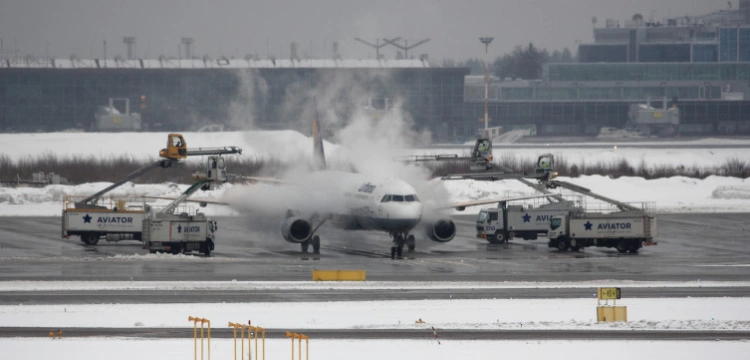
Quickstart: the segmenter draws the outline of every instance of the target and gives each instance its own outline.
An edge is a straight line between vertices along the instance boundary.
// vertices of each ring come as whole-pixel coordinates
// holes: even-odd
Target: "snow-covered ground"
[[[535,149],[494,149],[495,159],[510,157],[535,162],[537,155],[551,152],[559,159],[564,159],[571,164],[585,164],[609,163],[625,159],[633,166],[638,166],[643,162],[649,166],[660,165],[711,167],[722,165],[726,160],[734,158],[745,159],[750,158],[750,140],[712,139],[704,139],[692,141],[672,141],[667,143],[676,147],[652,148],[617,147],[623,142],[597,143],[608,148],[587,148],[583,142],[577,148],[575,143],[565,143],[566,148],[555,148],[554,144],[541,144]],[[0,134],[0,155],[6,155],[12,160],[52,155],[59,157],[114,158],[125,156],[137,159],[158,158],[158,150],[166,146],[167,133],[24,133],[20,134]],[[243,150],[243,157],[265,159],[292,160],[312,156],[312,140],[300,132],[289,130],[203,133],[183,133],[189,147],[240,146]],[[456,153],[464,155],[469,153],[472,143],[465,150],[450,148],[411,149],[406,148],[394,151],[404,155]],[[326,156],[336,157],[341,146],[325,141]],[[747,145],[747,148],[722,148],[722,145]],[[350,141],[355,145],[362,141],[372,141],[372,139],[354,139]],[[638,142],[642,145],[654,144],[650,142]],[[702,148],[685,148],[692,145]]]
[[[153,327],[189,327],[186,317],[191,314],[211,320],[213,324],[225,324],[230,321],[245,321],[249,319],[265,328],[332,329],[419,329],[428,326],[444,329],[500,329],[655,330],[677,329],[682,330],[750,330],[750,298],[627,298],[627,289],[623,290],[623,299],[616,304],[628,307],[628,322],[596,323],[596,296],[584,290],[580,291],[582,298],[570,299],[460,299],[453,296],[449,288],[445,290],[445,300],[361,301],[307,303],[299,302],[192,304],[142,304],[42,305],[0,305],[0,327],[100,327],[104,328]],[[180,292],[175,290],[175,298],[179,300]],[[404,285],[399,288],[407,291],[410,286]],[[421,318],[426,324],[414,323]],[[97,316],[104,313],[108,316]]]
[[[559,178],[589,188],[602,195],[630,203],[651,203],[654,207],[655,212],[670,213],[741,212],[750,211],[750,181],[743,179],[713,176],[703,180],[680,177],[650,180],[628,177],[613,179],[601,176],[584,176],[577,178]],[[59,185],[52,185],[42,188],[0,188],[0,216],[60,216],[64,195],[78,196],[89,195],[105,187],[110,183],[89,183],[75,186]],[[534,191],[519,182],[513,180],[494,182],[462,180],[442,182],[448,192],[448,203],[534,194]],[[175,197],[187,188],[187,185],[165,184],[142,185],[129,183],[109,193],[115,197],[129,197],[154,196]],[[216,190],[198,193],[195,197],[206,197],[221,200],[244,199],[242,196],[232,196],[243,192],[244,185],[226,184]],[[240,203],[235,207],[211,205],[199,210],[209,215],[238,215],[237,207],[242,208]],[[604,209],[604,204],[588,198],[585,205],[592,210]],[[466,213],[476,213],[480,207],[467,208]],[[252,186],[273,186],[260,184]],[[166,202],[157,200],[157,204]]]
[[[750,348],[749,341],[704,342],[646,341],[629,342],[617,341],[459,341],[442,336],[439,345],[432,335],[432,326],[439,333],[446,329],[549,330],[553,329],[638,331],[655,330],[748,331],[750,327],[750,298],[628,299],[626,287],[619,305],[628,307],[628,322],[597,323],[595,317],[596,297],[581,287],[622,285],[641,286],[747,286],[741,283],[673,283],[603,282],[542,285],[531,283],[465,283],[457,286],[492,287],[528,287],[551,286],[581,288],[581,299],[494,299],[472,300],[453,298],[449,283],[400,283],[399,288],[446,288],[446,300],[323,302],[319,303],[249,303],[181,304],[6,305],[0,306],[0,327],[38,327],[41,335],[61,327],[192,328],[187,316],[198,316],[209,319],[216,329],[231,321],[242,323],[248,320],[267,329],[336,329],[406,329],[425,330],[425,340],[310,340],[310,355],[316,358],[337,359],[427,358],[434,359],[450,359],[467,355],[474,359],[496,359],[499,354],[525,359],[548,359],[551,353],[558,359],[595,359],[606,353],[610,359],[654,359],[659,358],[702,359],[717,355],[725,359],[744,359]],[[84,360],[91,359],[128,359],[153,356],[160,359],[184,359],[193,355],[193,339],[89,338],[65,338],[56,340],[41,338],[1,338],[0,343],[4,354],[14,359],[51,358]],[[159,288],[163,290],[173,289],[176,297],[185,289],[237,289],[242,287],[278,289],[307,288],[392,288],[396,283],[227,282],[211,283],[91,282],[1,282],[0,291],[54,291],[66,289],[110,290]],[[218,359],[233,356],[234,344],[233,340],[213,338],[211,342],[211,356]],[[270,359],[290,356],[290,340],[267,340],[266,355]]]
[[[697,281],[693,283],[638,283],[618,282],[538,284],[434,283],[259,283],[61,282],[0,282],[0,291],[26,291],[154,289],[180,291],[193,289],[292,288],[391,288],[427,287],[446,290],[445,300],[318,303],[169,304],[15,305],[0,305],[0,327],[37,326],[44,332],[57,327],[97,326],[110,327],[191,327],[187,315],[207,317],[215,324],[253,319],[254,323],[268,328],[423,329],[428,333],[424,341],[346,340],[311,340],[310,348],[313,358],[338,359],[428,358],[517,359],[594,359],[606,354],[607,359],[704,358],[745,359],[750,351],[750,342],[560,341],[454,341],[442,337],[440,346],[431,336],[427,325],[438,328],[473,329],[613,329],[626,331],[671,329],[692,330],[750,330],[750,298],[627,299],[628,286],[750,286],[747,282],[715,283]],[[640,178],[611,179],[595,175],[563,180],[593,189],[597,193],[627,202],[653,202],[658,212],[750,212],[750,184],[744,179],[713,177],[701,180],[680,177],[647,181]],[[68,338],[60,340],[17,338],[0,338],[1,359],[55,358],[64,360],[153,358],[177,359],[192,358],[192,339],[170,339]],[[0,154],[14,160],[54,154],[58,156],[155,158],[166,140],[166,134],[152,133],[97,134],[93,133],[58,133],[50,134],[0,134]],[[610,147],[601,149],[580,148],[519,150],[496,150],[495,157],[511,156],[532,161],[541,153],[551,152],[571,163],[608,163],[624,159],[636,166],[673,165],[715,167],[734,157],[743,160],[750,156],[750,140],[707,140],[688,143],[700,145],[718,145],[714,148],[640,149]],[[241,146],[245,157],[288,160],[311,155],[310,139],[295,131],[256,132],[184,133],[190,147]],[[104,182],[71,186],[54,185],[39,189],[23,188],[0,188],[0,216],[60,216],[64,195],[88,195],[108,185]],[[544,286],[581,288],[581,297],[576,299],[499,299],[468,300],[451,297],[450,289],[488,287],[534,287]],[[530,189],[515,181],[494,182],[454,181],[444,182],[450,202],[530,194]],[[585,289],[601,286],[623,287],[623,299],[617,304],[628,306],[629,323],[595,323],[596,298]],[[112,193],[116,196],[175,196],[185,189],[186,185],[164,184],[140,185],[127,184]],[[267,346],[269,359],[289,356],[289,340],[269,340]],[[214,339],[211,344],[213,358],[229,358],[233,351],[232,340]],[[200,195],[215,198],[231,198],[243,186],[227,184],[217,190]],[[194,257],[143,255],[138,260],[169,261],[213,261]],[[232,207],[210,206],[200,210],[212,215],[238,215]],[[403,150],[402,154],[457,153],[453,150],[433,149],[428,150]],[[327,155],[336,158],[341,147],[326,142]],[[720,148],[721,143],[749,145],[740,149]],[[132,257],[112,257],[107,261],[132,260]],[[428,324],[414,324],[419,317]],[[587,202],[590,208],[598,204]]]
[[[7,305],[0,306],[0,327],[38,327],[41,334],[62,327],[191,328],[187,316],[198,316],[209,319],[215,328],[227,323],[252,320],[254,324],[271,329],[408,329],[425,330],[425,340],[310,340],[310,353],[312,357],[336,360],[355,357],[359,359],[412,358],[450,359],[468,355],[476,359],[487,359],[514,354],[523,359],[547,359],[552,352],[560,359],[593,359],[610,351],[613,359],[646,359],[661,358],[702,359],[713,354],[726,359],[744,359],[750,346],[748,341],[712,342],[594,341],[458,341],[442,336],[439,345],[432,335],[432,326],[439,332],[446,329],[549,330],[553,329],[638,331],[655,330],[750,331],[750,298],[697,298],[669,299],[627,298],[627,286],[675,287],[708,286],[748,286],[746,283],[700,282],[673,282],[651,283],[612,281],[599,282],[543,284],[531,283],[404,283],[376,282],[352,283],[274,282],[36,282],[0,282],[0,291],[118,290],[157,289],[175,291],[175,296],[180,296],[180,291],[195,289],[214,290],[319,288],[382,289],[398,287],[405,290],[418,288],[445,289],[445,300],[438,300],[266,303],[171,304]],[[19,338],[2,338],[0,345],[10,358],[127,359],[149,355],[164,359],[186,358],[192,355],[192,339],[64,338],[60,340]],[[458,287],[530,288],[553,287],[581,289],[581,299],[462,299],[454,297],[449,290]],[[597,301],[589,289],[597,286],[623,286],[623,298],[617,305],[628,306],[628,322],[597,323],[595,318]],[[230,339],[212,339],[211,346],[213,358],[226,358],[233,355],[234,343]],[[278,358],[290,353],[289,340],[267,340],[266,355],[270,358]],[[625,345],[628,351],[611,351]]]
[[[7,155],[10,159],[37,158],[41,156],[52,155],[62,158],[76,156],[86,158],[92,157],[100,159],[125,157],[139,159],[157,159],[159,150],[166,147],[167,133],[59,133],[44,133],[0,134],[0,154]],[[289,130],[272,131],[221,132],[182,133],[189,148],[232,146],[238,146],[243,149],[243,156],[264,159],[274,158],[281,160],[289,160],[303,156],[312,156],[312,141],[299,132]],[[337,147],[326,141],[325,148],[332,151]]]
[[[750,183],[745,179],[712,176],[703,180],[680,177],[652,180],[637,178],[610,179],[602,176],[583,176],[575,179],[562,179],[591,189],[600,194],[631,203],[646,202],[653,203],[656,212],[750,212]],[[165,145],[166,134],[156,133],[43,133],[39,134],[0,134],[0,155],[5,155],[12,161],[54,154],[59,157],[77,156],[101,158],[127,156],[146,159],[156,157],[158,150]],[[643,162],[649,165],[677,165],[705,167],[719,166],[730,159],[750,159],[750,140],[705,139],[688,142],[669,142],[676,145],[700,145],[708,148],[616,148],[617,143],[611,143],[612,147],[603,149],[577,148],[554,149],[554,153],[573,163],[608,163],[625,159],[635,166]],[[248,131],[215,133],[184,133],[189,147],[214,147],[218,145],[236,145],[243,148],[243,157],[272,158],[290,160],[310,157],[312,150],[310,138],[296,131]],[[60,214],[63,195],[89,195],[110,183],[91,183],[72,186],[48,186],[42,189],[24,188],[0,188],[0,216],[56,216]],[[530,189],[515,181],[489,182],[461,181],[445,182],[449,203],[470,200],[533,194]],[[141,185],[127,184],[110,193],[115,196],[175,196],[185,189],[184,185],[167,184]],[[539,149],[497,150],[496,157],[512,156],[533,161],[537,155],[551,151],[541,144]],[[350,154],[345,154],[340,146],[326,142],[327,156],[331,158],[351,158]],[[201,210],[210,215],[236,215],[238,211],[225,207],[210,206]],[[419,154],[457,152],[453,150],[431,149],[427,150],[403,149],[400,153]],[[233,185],[226,185],[219,190],[200,195],[220,199],[232,190]],[[742,145],[747,144],[748,148],[721,148],[722,144]],[[588,207],[597,210],[601,204],[587,200]],[[468,212],[476,212],[479,208],[469,208]],[[238,186],[234,186],[234,191],[242,191]]]
[[[750,342],[702,341],[679,342],[675,341],[639,341],[635,342],[613,341],[453,341],[441,337],[439,345],[428,333],[423,341],[397,340],[323,340],[311,339],[309,343],[309,355],[311,359],[340,360],[356,359],[360,360],[407,359],[454,360],[458,358],[475,360],[504,359],[542,360],[557,359],[593,360],[605,358],[609,360],[662,359],[701,360],[715,358],[731,360],[746,359],[750,349]],[[145,359],[176,360],[193,359],[193,339],[172,339],[168,340],[105,338],[64,338],[60,340],[19,338],[0,339],[3,355],[11,359],[96,360],[100,359],[119,360]],[[291,340],[266,340],[266,359],[288,359],[291,355]],[[234,359],[234,342],[230,339],[211,339],[211,358],[216,359]],[[205,352],[204,359],[208,358],[208,344],[204,339]],[[197,357],[201,359],[200,338],[197,347]],[[240,358],[241,346],[238,341],[236,359]],[[298,349],[296,341],[293,358],[298,358]],[[303,343],[302,359],[307,360]]]

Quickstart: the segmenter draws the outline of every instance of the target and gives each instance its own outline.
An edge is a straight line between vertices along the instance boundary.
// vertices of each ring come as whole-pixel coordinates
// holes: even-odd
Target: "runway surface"
[[[390,255],[390,238],[384,233],[347,231],[321,228],[322,254],[302,254],[298,245],[283,241],[275,223],[254,224],[251,218],[231,217],[219,219],[217,247],[211,257],[191,256],[149,255],[137,241],[107,242],[102,240],[97,246],[86,246],[76,237],[60,238],[60,217],[5,217],[0,223],[0,280],[138,280],[213,281],[217,280],[310,281],[312,269],[365,269],[368,280],[387,281],[539,281],[546,282],[600,280],[669,281],[747,281],[750,274],[750,254],[746,229],[747,214],[682,214],[678,215],[659,215],[658,246],[645,247],[639,254],[621,254],[609,248],[587,248],[579,253],[558,251],[548,248],[544,239],[532,241],[516,240],[508,244],[494,246],[474,236],[473,216],[457,217],[459,233],[450,243],[435,243],[418,236],[417,249],[403,260],[391,260]]]
[[[479,330],[439,329],[439,336],[442,341],[459,340],[537,340],[628,340],[669,341],[711,341],[715,340],[734,341],[750,339],[750,331],[728,331],[718,330],[700,331],[692,330],[688,331],[610,330],[524,330],[520,328],[516,330]],[[29,328],[0,328],[0,338],[15,337],[48,337],[49,331],[61,330],[64,338],[90,337],[147,338],[153,339],[174,338],[193,339],[193,328],[57,328],[51,329]],[[287,331],[295,333],[303,333],[313,339],[383,339],[406,340],[429,340],[435,338],[428,325],[423,329],[282,329],[266,329],[266,339],[285,339]],[[233,338],[233,330],[228,328],[211,328],[211,338]]]
[[[557,251],[549,248],[544,240],[529,241],[517,240],[505,245],[490,245],[474,236],[473,215],[455,217],[460,233],[451,243],[441,244],[419,239],[416,252],[401,260],[391,260],[389,254],[390,240],[386,234],[322,229],[322,254],[300,254],[299,245],[283,242],[274,222],[238,217],[219,218],[218,247],[211,257],[195,256],[150,255],[136,240],[110,243],[102,241],[96,246],[86,246],[76,238],[60,238],[60,217],[5,217],[0,223],[0,281],[22,280],[147,281],[232,281],[309,281],[314,269],[365,269],[369,281],[433,281],[444,282],[487,281],[572,282],[592,280],[675,281],[747,281],[750,277],[750,253],[747,249],[746,214],[684,214],[659,216],[659,245],[645,248],[638,254],[619,254],[615,249],[589,248],[579,253]],[[0,291],[0,305],[82,304],[111,303],[127,304],[178,303],[289,302],[445,299],[448,293],[453,299],[517,299],[590,298],[596,289],[549,287],[471,289],[458,287],[438,289],[256,289],[239,291],[223,290],[74,290],[52,291]],[[733,341],[750,339],[749,331],[697,330],[621,331],[617,330],[525,330],[521,328],[512,330],[440,330],[441,339],[472,340],[716,340]],[[623,290],[629,298],[748,297],[750,288],[729,285],[717,287],[629,287]],[[417,329],[305,329],[304,333],[317,339],[420,339],[434,336],[429,331]],[[63,328],[66,337],[191,338],[190,328],[137,328]],[[0,327],[0,337],[46,337],[49,330],[58,329]],[[231,338],[230,330],[221,328],[213,331],[212,337]],[[283,338],[283,331],[268,328],[268,338]]]

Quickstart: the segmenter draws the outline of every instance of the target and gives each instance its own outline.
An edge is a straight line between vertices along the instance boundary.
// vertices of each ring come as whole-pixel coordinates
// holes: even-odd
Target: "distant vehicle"
[[[143,129],[141,115],[138,113],[130,113],[130,99],[126,98],[110,98],[108,106],[100,106],[94,116],[95,122],[92,127],[92,130],[105,132],[128,131],[140,131]],[[126,112],[122,113],[114,106],[115,102],[124,102]]]
[[[655,135],[664,137],[673,136],[678,133],[680,122],[680,109],[675,105],[668,107],[666,96],[662,100],[662,108],[656,108],[651,105],[650,97],[645,104],[631,104],[628,115],[629,119],[626,125],[626,129],[632,129],[645,136]]]

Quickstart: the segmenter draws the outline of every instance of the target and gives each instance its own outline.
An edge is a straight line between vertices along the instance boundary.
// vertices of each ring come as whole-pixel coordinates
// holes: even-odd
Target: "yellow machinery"
[[[180,160],[190,156],[220,155],[227,154],[241,154],[242,152],[241,148],[234,146],[211,148],[200,148],[188,149],[185,140],[181,134],[172,133],[168,135],[167,147],[159,151],[159,156],[166,159],[175,160]]]

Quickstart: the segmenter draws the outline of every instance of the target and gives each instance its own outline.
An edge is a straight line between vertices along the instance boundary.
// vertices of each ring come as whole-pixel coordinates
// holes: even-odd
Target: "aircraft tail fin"
[[[314,166],[316,170],[321,170],[326,168],[326,163],[324,150],[322,138],[320,132],[320,127],[318,117],[318,113],[317,106],[315,98],[313,98],[313,102],[315,110],[315,116],[312,123],[313,152],[314,162]]]

